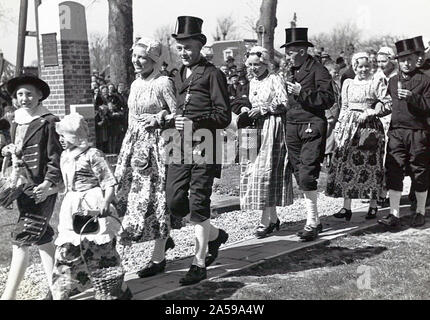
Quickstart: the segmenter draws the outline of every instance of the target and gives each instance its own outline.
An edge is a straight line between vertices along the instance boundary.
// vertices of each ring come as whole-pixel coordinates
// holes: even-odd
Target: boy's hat
[[[417,41],[412,38],[407,39],[401,40],[395,43],[397,54],[394,58],[396,59],[412,54],[420,52],[421,50]]]
[[[56,123],[56,130],[58,134],[63,136],[67,141],[77,146],[88,146],[89,132],[88,124],[82,115],[75,113],[71,113],[73,114],[66,115],[61,121]]]
[[[207,42],[207,38],[202,32],[202,28],[203,20],[197,17],[189,16],[179,16],[177,19],[176,31],[172,35],[173,38],[177,40],[191,38],[195,38],[202,42],[204,46]]]
[[[16,97],[15,94],[18,87],[22,85],[27,85],[29,84],[34,86],[42,92],[42,98],[39,100],[41,101],[45,100],[50,94],[50,89],[48,84],[39,78],[32,75],[22,75],[9,80],[7,84],[7,91],[11,97]]]

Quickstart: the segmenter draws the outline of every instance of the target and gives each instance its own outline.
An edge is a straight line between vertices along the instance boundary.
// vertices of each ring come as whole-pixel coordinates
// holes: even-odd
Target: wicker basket
[[[87,262],[83,253],[82,240],[83,232],[86,228],[88,224],[94,221],[91,219],[82,227],[80,235],[80,254],[83,261],[90,277],[90,280],[95,290],[95,300],[120,300],[123,293],[121,288],[124,280],[125,272],[122,266],[111,267],[100,269],[96,271],[92,271],[88,266]],[[117,218],[113,216],[109,216],[118,222],[122,227],[121,221]],[[98,218],[96,216],[94,220]]]
[[[96,292],[95,297],[96,300],[117,300],[122,294],[122,289],[121,289],[124,278],[125,273],[123,267],[112,267],[106,268],[91,273],[91,282]]]

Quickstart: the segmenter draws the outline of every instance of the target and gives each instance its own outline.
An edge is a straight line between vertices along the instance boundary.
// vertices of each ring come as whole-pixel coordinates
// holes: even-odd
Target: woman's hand
[[[257,119],[261,114],[261,112],[259,108],[252,108],[249,112],[249,117],[253,119]]]
[[[159,124],[156,118],[157,117],[151,117],[144,122],[144,126],[145,130],[150,131],[158,128],[159,126]]]
[[[241,109],[241,113],[245,113],[250,111],[251,110],[247,107],[242,107]]]
[[[166,120],[166,116],[169,114],[167,110],[163,110],[156,115],[156,119],[159,125],[161,126],[164,121]]]

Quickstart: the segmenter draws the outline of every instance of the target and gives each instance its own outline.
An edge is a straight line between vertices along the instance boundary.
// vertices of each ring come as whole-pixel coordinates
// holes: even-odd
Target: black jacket
[[[227,82],[224,74],[212,64],[205,59],[203,57],[198,64],[192,67],[193,72],[189,78],[185,79],[186,68],[183,65],[175,78],[175,85],[177,93],[177,105],[176,114],[185,116],[193,121],[193,131],[202,128],[213,130],[226,128],[231,123],[231,110],[228,91]],[[190,88],[191,97],[189,102],[184,108],[188,88]]]
[[[32,121],[29,125],[23,142],[22,151],[22,159],[28,166],[30,170],[32,178],[36,184],[40,184],[45,180],[49,181],[54,185],[58,185],[62,183],[62,177],[60,169],[60,157],[62,152],[62,148],[59,141],[59,137],[55,128],[55,123],[60,120],[55,116],[50,113]],[[13,123],[11,133],[12,141],[15,141],[15,137],[17,124]]]
[[[290,108],[287,113],[287,122],[298,123],[306,123],[316,121],[326,121],[325,110],[329,109],[333,106],[335,99],[332,84],[332,78],[328,71],[324,66],[309,55],[303,64],[297,69],[293,69],[294,75],[294,81],[299,83],[302,87],[299,96],[288,95]]]

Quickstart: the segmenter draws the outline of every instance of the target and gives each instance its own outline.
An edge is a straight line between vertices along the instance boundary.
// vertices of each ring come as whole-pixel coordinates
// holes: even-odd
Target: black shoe
[[[416,228],[416,227],[420,227],[424,225],[425,225],[425,216],[419,213],[415,213],[412,217],[411,227]]]
[[[155,263],[152,261],[149,262],[144,269],[140,270],[137,274],[140,278],[144,278],[153,276],[159,273],[163,273],[165,269],[166,265],[166,260],[164,259],[163,261],[159,263]]]
[[[118,299],[119,300],[132,300],[133,296],[133,295],[130,289],[127,286],[127,288],[123,293]]]
[[[323,227],[322,223],[321,223],[317,225],[317,229],[318,233],[322,233],[323,231]],[[304,230],[301,230],[297,232],[296,235],[300,237],[301,237],[302,233],[303,235]]]
[[[318,236],[318,229],[310,226],[305,226],[305,227],[302,233],[301,232],[300,238],[304,241],[311,241],[315,240]]]
[[[219,228],[219,233],[218,238],[212,241],[209,241],[208,246],[208,254],[205,260],[205,263],[206,267],[210,266],[215,260],[217,258],[219,249],[221,245],[226,243],[228,239],[229,235],[224,230],[220,229]]]
[[[206,268],[201,268],[195,265],[192,265],[186,275],[182,278],[179,281],[180,284],[185,286],[186,285],[191,285],[199,282],[207,278],[207,275]]]
[[[378,208],[374,208],[370,207],[366,216],[365,217],[366,220],[375,219],[378,211]]]
[[[270,223],[269,228],[269,233],[270,233],[274,232],[275,228],[278,232],[280,229],[280,221],[278,218],[276,223]]]
[[[341,210],[333,215],[333,217],[341,219],[345,218],[347,220],[345,221],[350,221],[352,216],[352,211],[344,208],[341,209]]]
[[[175,248],[175,244],[172,238],[170,236],[166,241],[165,247],[165,251],[166,253],[169,249],[173,249]]]
[[[377,202],[378,207],[383,208],[385,208],[390,207],[389,198],[384,198],[380,197]]]
[[[388,215],[377,221],[380,224],[390,227],[399,227],[401,226],[400,219],[391,214]]]
[[[274,231],[271,228],[271,226],[270,223],[268,227],[263,227],[265,226],[261,225],[256,229],[255,233],[254,233],[256,237],[260,239],[265,237],[272,232]]]

